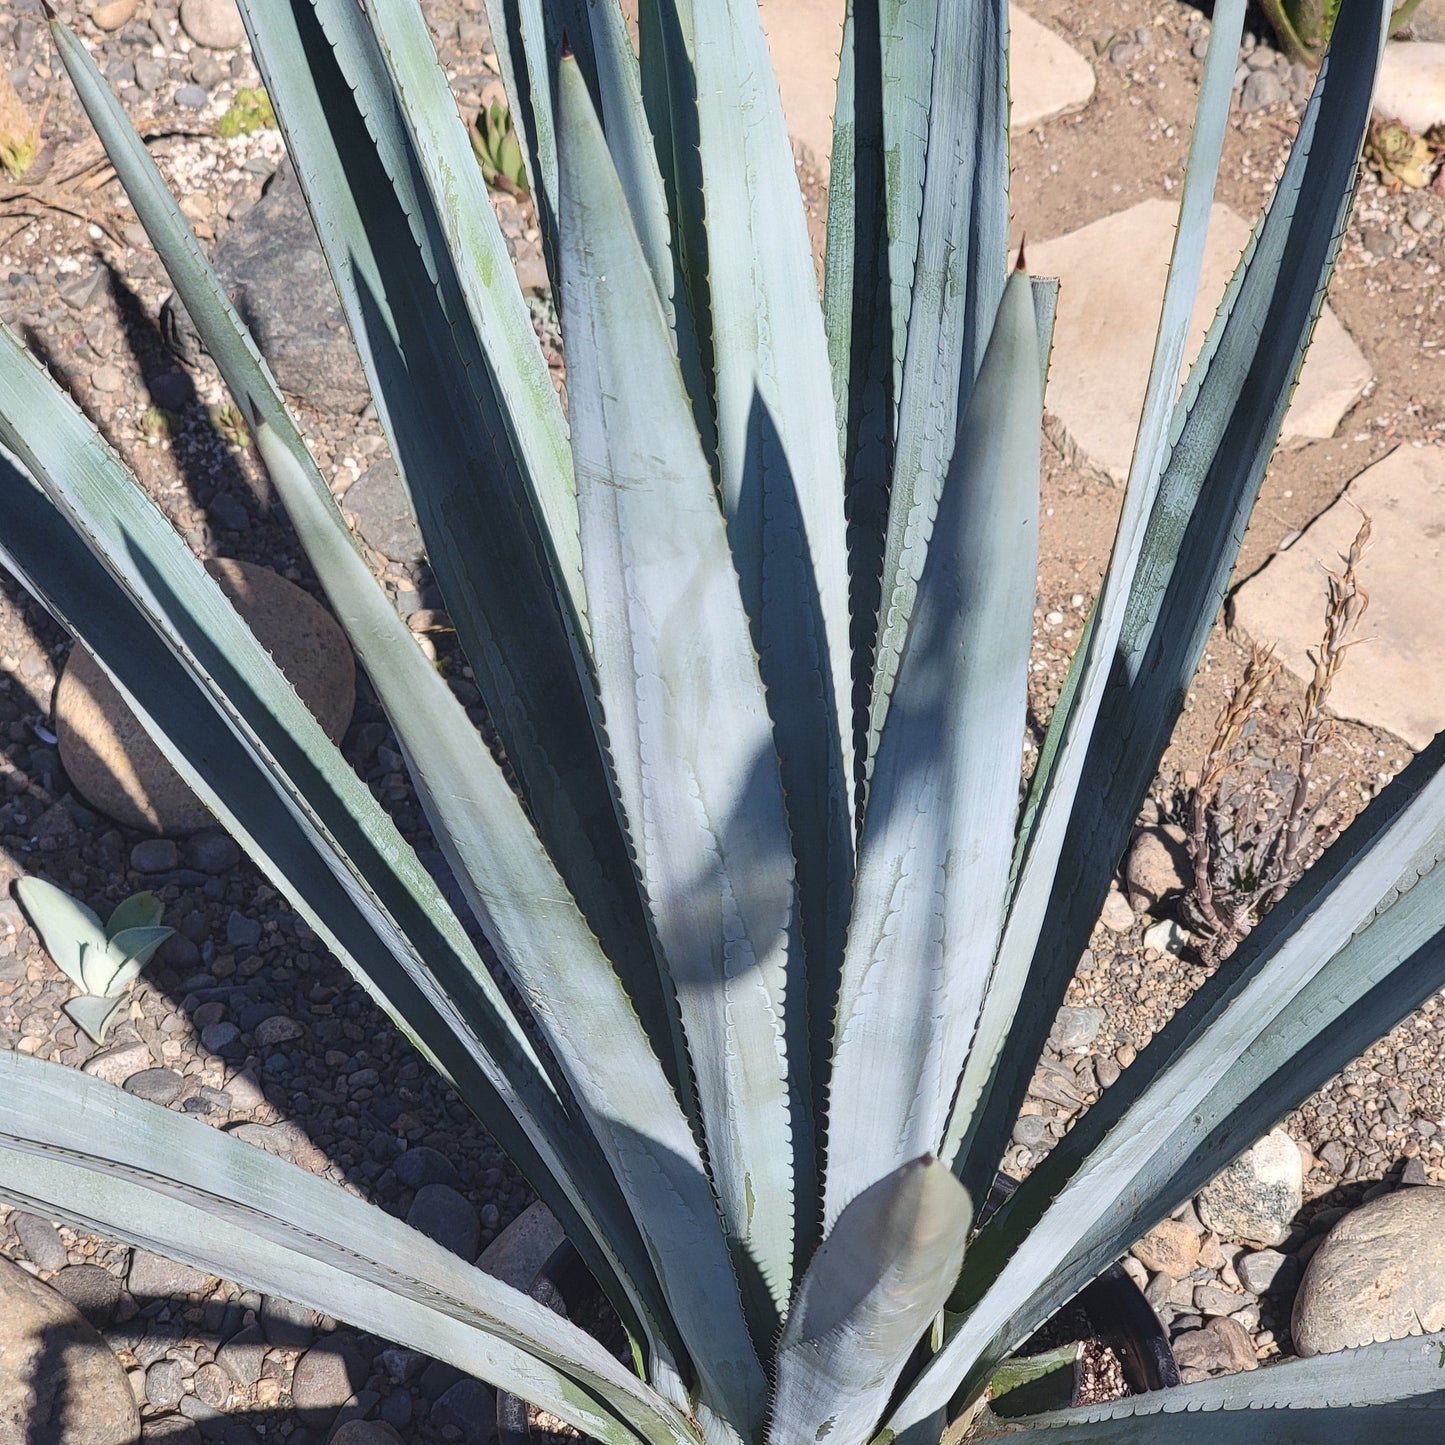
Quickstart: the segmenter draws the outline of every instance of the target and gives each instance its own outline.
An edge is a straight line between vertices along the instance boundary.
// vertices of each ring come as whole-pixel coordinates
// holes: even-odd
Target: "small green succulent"
[[[1402,187],[1420,189],[1430,185],[1436,152],[1426,137],[1417,134],[1398,120],[1380,118],[1372,122],[1365,145],[1364,156],[1366,162],[1386,184],[1396,189]]]
[[[92,1039],[102,1044],[110,1024],[124,1002],[125,990],[175,930],[160,924],[164,906],[152,891],[136,892],[118,905],[104,924],[93,910],[45,879],[30,875],[16,881],[13,891],[53,961],[82,992],[64,1004],[65,1013]]]
[[[502,101],[494,101],[479,112],[470,127],[472,149],[481,167],[486,184],[491,188],[524,198],[531,195],[524,156],[509,107]]]
[[[267,91],[262,87],[239,88],[232,103],[216,122],[216,131],[222,138],[231,139],[265,128],[275,129],[277,125],[276,117]]]

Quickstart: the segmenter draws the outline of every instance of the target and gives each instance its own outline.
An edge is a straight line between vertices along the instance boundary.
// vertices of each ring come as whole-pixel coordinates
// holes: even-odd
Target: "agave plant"
[[[1341,6],[1341,0],[1261,0],[1261,6],[1281,48],[1291,60],[1313,65],[1318,63],[1330,41]],[[1393,35],[1409,23],[1420,6],[1421,0],[1395,0],[1387,32]]]
[[[309,202],[447,607],[506,753],[505,772],[371,577],[267,369],[120,108],[69,31],[53,26],[63,62],[254,437],[319,579],[380,693],[433,829],[521,1003],[515,1013],[442,892],[123,464],[8,331],[0,342],[4,559],[93,652],[183,773],[316,931],[505,1146],[567,1230],[634,1342],[632,1369],[579,1330],[366,1203],[206,1126],[35,1058],[0,1059],[0,1194],[349,1319],[523,1396],[608,1445],[953,1439],[998,1427],[984,1407],[993,1372],[1043,1320],[1312,1089],[1445,981],[1445,776],[1434,748],[1391,785],[1000,1209],[979,1217],[1033,1067],[1185,696],[1293,386],[1348,214],[1387,15],[1383,0],[1349,0],[1293,151],[1181,396],[1176,396],[1243,20],[1243,0],[1219,1],[1150,384],[1112,562],[1026,790],[1020,788],[1037,533],[1039,420],[1054,291],[1009,265],[1005,0],[853,0],[843,50],[822,303],[779,102],[754,0],[643,0],[639,55],[611,0],[498,2],[492,17],[559,299],[567,364],[567,414],[547,373],[462,124],[414,0],[241,0],[253,46]],[[1279,1439],[1420,1425],[1441,1400],[1440,1336],[1009,1424],[1081,1440],[1258,1438],[1259,1406]]]

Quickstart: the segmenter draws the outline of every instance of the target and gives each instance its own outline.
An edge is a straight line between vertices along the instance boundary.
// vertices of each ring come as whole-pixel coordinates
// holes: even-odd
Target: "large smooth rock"
[[[1445,43],[1435,42],[1410,42],[1392,41],[1387,44],[1374,99],[1375,112],[1379,115],[1400,120],[1412,130],[1421,134],[1445,120]]]
[[[133,1445],[141,1430],[133,1390],[122,1366],[99,1335],[66,1299],[8,1260],[0,1256],[0,1445],[33,1445],[41,1440],[51,1445]]]
[[[844,0],[761,0],[760,7],[790,135],[804,146],[826,176],[831,149],[838,66],[845,9]],[[1030,129],[1057,115],[1079,109],[1091,98],[1096,84],[1092,65],[1060,36],[1015,5],[1010,5],[1010,128],[1015,132]]]
[[[1295,1301],[1292,1326],[1293,1343],[1301,1357],[1327,1353],[1373,1342],[1445,1329],[1445,1188],[1424,1187],[1399,1190],[1364,1205],[1339,1220],[1310,1260]]]
[[[1285,1131],[1276,1129],[1224,1170],[1201,1191],[1195,1203],[1203,1224],[1225,1239],[1270,1247],[1282,1242],[1302,1204],[1303,1170],[1299,1148]]]
[[[181,0],[179,16],[182,27],[192,40],[205,47],[215,49],[229,49],[240,45],[246,41],[246,32],[235,0]]]
[[[1334,570],[1359,529],[1362,509],[1372,520],[1371,544],[1359,571],[1371,602],[1358,634],[1370,641],[1350,651],[1336,678],[1328,701],[1334,714],[1392,732],[1418,751],[1445,725],[1445,612],[1422,599],[1422,582],[1440,572],[1445,521],[1445,446],[1402,446],[1355,478],[1335,504],[1321,514],[1287,550],[1279,553],[1235,594],[1234,626],[1261,645],[1274,645],[1275,656],[1302,680],[1313,676],[1311,655],[1322,635],[1327,587],[1326,568]]]
[[[55,721],[61,759],[72,784],[92,806],[127,825],[162,833],[188,833],[214,823],[210,812],[175,771],[89,653],[79,646],[73,649],[55,693]],[[296,688],[331,739],[339,741],[349,722],[355,699],[355,663],[346,635],[328,611],[305,591],[269,569],[236,560],[218,559],[205,563],[208,570]]]
[[[1055,239],[1029,245],[1028,263],[1034,275],[1059,277],[1061,283],[1046,408],[1087,463],[1120,481],[1127,475],[1146,387],[1177,221],[1177,202],[1150,199]],[[1320,317],[1282,432],[1283,440],[1298,442],[1330,436],[1371,378],[1370,365],[1328,306]],[[1199,290],[1192,318],[1185,363],[1195,357],[1250,233],[1249,223],[1221,202],[1214,206]]]
[[[278,170],[259,202],[228,228],[214,249],[212,261],[284,391],[324,410],[356,412],[366,405],[370,395],[295,173],[288,162]],[[162,325],[173,348],[190,360],[204,347],[179,298],[172,295],[163,308]]]

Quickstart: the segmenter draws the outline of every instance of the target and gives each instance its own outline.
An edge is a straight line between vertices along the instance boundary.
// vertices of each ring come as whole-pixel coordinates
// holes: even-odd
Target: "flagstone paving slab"
[[[1095,88],[1094,67],[1057,34],[1014,5],[1009,8],[1012,49],[1010,73],[1011,105],[1010,121],[1013,132],[1026,131],[1054,117],[1080,109],[1091,99]]]
[[[1234,598],[1234,626],[1258,644],[1272,644],[1284,665],[1303,679],[1313,674],[1309,653],[1317,644],[1323,627],[1327,568],[1337,569],[1360,525],[1362,512],[1372,519],[1371,543],[1358,572],[1371,601],[1358,635],[1367,640],[1352,648],[1334,684],[1329,705],[1335,714],[1389,731],[1419,750],[1445,725],[1445,614],[1436,604],[1434,580],[1439,578],[1445,553],[1445,445],[1403,445],[1355,478],[1334,505],[1321,514],[1291,546],[1240,587]]]
[[[825,175],[831,147],[837,73],[845,7],[844,0],[761,0],[760,9],[778,79],[790,136],[805,146]],[[1018,133],[1087,104],[1095,89],[1094,67],[1058,35],[1016,6],[1010,6],[1009,17],[1013,48],[1011,64],[1011,128]]]
[[[1177,218],[1176,202],[1153,198],[1065,235],[1027,248],[1032,274],[1059,277],[1061,286],[1046,406],[1084,462],[1120,481],[1126,476],[1148,377]],[[1287,443],[1329,437],[1371,378],[1371,365],[1327,306],[1319,324],[1281,435]],[[1250,233],[1249,223],[1221,202],[1214,206],[1199,292],[1185,362],[1195,357]]]
[[[1378,114],[1400,120],[1412,130],[1422,133],[1445,121],[1445,43],[1391,41],[1387,44],[1375,96],[1375,109]]]

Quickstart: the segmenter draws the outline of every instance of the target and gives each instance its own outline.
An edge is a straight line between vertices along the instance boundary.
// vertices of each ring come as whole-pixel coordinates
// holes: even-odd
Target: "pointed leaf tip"
[[[1022,272],[1027,271],[1026,260],[1026,232],[1021,237],[1015,270]]]
[[[56,19],[56,12],[48,2],[48,0],[40,0],[41,9],[47,21],[54,22]]]
[[[561,58],[565,60],[573,57],[573,53],[567,29],[563,26],[560,39],[560,50]]]

